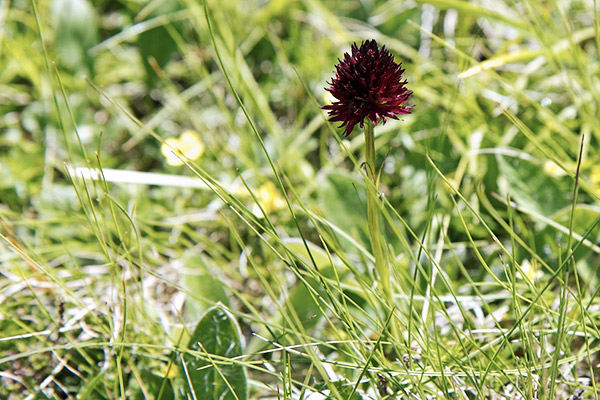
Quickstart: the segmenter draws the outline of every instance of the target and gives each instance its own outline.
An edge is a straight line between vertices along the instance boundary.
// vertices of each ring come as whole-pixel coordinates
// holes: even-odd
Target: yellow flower
[[[593,165],[591,169],[590,176],[590,180],[593,186],[596,191],[600,191],[600,166],[596,165]]]
[[[521,264],[521,270],[524,275],[531,281],[535,281],[543,276],[544,274],[538,261],[534,259],[529,260],[525,259]]]
[[[285,207],[286,203],[282,196],[280,194],[273,182],[269,181],[261,186],[256,193],[256,197],[258,201],[263,209],[265,213],[269,213],[273,211],[281,209]],[[260,209],[256,204],[253,210],[255,215],[260,216]]]
[[[336,99],[329,91],[324,91],[323,95],[322,96],[323,104],[328,105],[332,104]]]
[[[565,176],[566,172],[560,168],[557,164],[550,160],[546,160],[544,163],[543,168],[546,173],[550,176],[555,177]]]
[[[169,165],[176,166],[184,165],[180,157],[191,160],[196,160],[203,154],[205,147],[196,132],[191,130],[185,130],[179,138],[170,138],[166,139],[164,144],[161,147],[161,151]]]

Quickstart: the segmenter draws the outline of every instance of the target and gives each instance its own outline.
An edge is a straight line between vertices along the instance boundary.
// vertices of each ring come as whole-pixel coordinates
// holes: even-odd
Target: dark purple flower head
[[[399,64],[395,62],[393,56],[384,46],[380,49],[375,40],[367,40],[358,48],[356,43],[351,46],[352,54],[345,53],[343,61],[339,59],[334,77],[327,83],[331,86],[326,89],[338,100],[329,105],[323,106],[322,109],[329,110],[330,121],[342,121],[341,127],[346,126],[344,136],[350,135],[356,123],[363,127],[364,119],[368,118],[376,125],[380,119],[385,123],[387,118],[398,119],[397,114],[409,114],[414,105],[404,105],[413,92],[405,87],[407,80],[402,81],[402,75],[404,71]]]

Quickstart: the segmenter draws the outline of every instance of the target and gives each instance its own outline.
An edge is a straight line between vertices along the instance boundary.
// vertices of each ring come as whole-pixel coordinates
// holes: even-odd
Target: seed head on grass
[[[368,40],[363,42],[359,48],[355,42],[351,47],[352,54],[344,53],[344,60],[338,60],[335,74],[326,90],[330,92],[337,100],[331,104],[321,107],[329,112],[330,121],[342,121],[340,128],[345,126],[344,136],[348,136],[357,124],[362,128],[364,124],[364,119],[369,118],[375,126],[381,118],[383,124],[387,118],[398,119],[397,114],[409,114],[414,105],[405,105],[413,91],[406,88],[407,81],[402,79],[403,70],[400,65],[394,61],[394,57],[384,46],[380,48],[375,40]]]

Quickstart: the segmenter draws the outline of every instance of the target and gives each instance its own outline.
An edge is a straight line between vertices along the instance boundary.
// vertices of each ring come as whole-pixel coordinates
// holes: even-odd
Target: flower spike
[[[409,114],[414,105],[405,105],[413,91],[406,88],[407,81],[401,79],[404,72],[400,64],[396,63],[393,56],[384,46],[380,49],[375,40],[368,40],[363,42],[359,48],[355,42],[351,47],[351,55],[344,52],[344,60],[338,60],[334,77],[327,83],[331,87],[325,88],[338,100],[321,108],[327,110],[331,121],[342,121],[340,128],[345,126],[344,136],[348,136],[357,124],[362,128],[364,124],[364,119],[369,118],[375,126],[380,119],[384,125],[387,118],[398,119],[397,114]]]

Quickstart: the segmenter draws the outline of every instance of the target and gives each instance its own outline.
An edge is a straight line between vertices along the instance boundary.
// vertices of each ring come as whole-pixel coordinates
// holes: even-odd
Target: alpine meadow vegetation
[[[363,0],[13,0],[0,3],[0,399],[121,399],[272,400],[595,399],[599,397],[600,293],[600,5],[597,1]]]

